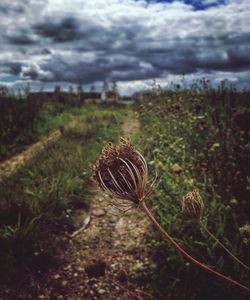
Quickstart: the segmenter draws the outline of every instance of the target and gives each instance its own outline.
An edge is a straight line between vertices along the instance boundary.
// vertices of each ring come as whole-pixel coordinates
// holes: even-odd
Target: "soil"
[[[124,214],[117,214],[116,210],[108,205],[108,197],[92,183],[90,191],[90,205],[89,210],[79,208],[72,210],[68,210],[67,217],[73,221],[74,229],[70,232],[66,229],[60,238],[64,244],[64,251],[61,257],[59,264],[50,268],[43,276],[36,288],[37,294],[37,299],[57,299],[78,300],[82,299],[89,300],[96,299],[107,300],[156,299],[148,293],[152,275],[155,270],[156,266],[151,259],[150,249],[146,244],[146,236],[150,226],[149,222],[143,212],[138,209],[133,209]],[[124,135],[128,136],[133,133],[139,132],[139,124],[136,118],[125,121],[123,127]],[[35,299],[25,291],[19,295],[19,299]]]
[[[4,161],[0,163],[0,181],[5,177],[7,177],[14,173],[19,167],[23,165],[35,155],[42,151],[52,142],[58,139],[61,135],[61,134],[60,130],[54,130],[53,132],[46,136],[42,138],[37,142],[33,144],[23,151]]]
[[[61,130],[57,129],[50,133],[40,138],[40,140],[31,145],[27,146],[27,148],[19,153],[16,154],[0,163],[0,182],[3,178],[7,177],[16,172],[17,169],[22,166],[33,157],[39,153],[45,150],[48,146],[50,144],[54,142],[60,138],[62,134]],[[77,122],[77,118],[75,118],[75,119],[69,122],[65,125],[64,129],[74,127]]]

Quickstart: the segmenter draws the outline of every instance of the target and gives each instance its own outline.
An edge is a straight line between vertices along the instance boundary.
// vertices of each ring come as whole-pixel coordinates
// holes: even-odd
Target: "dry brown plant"
[[[128,139],[121,138],[118,144],[116,145],[109,143],[104,147],[102,153],[93,166],[92,165],[93,178],[102,190],[108,193],[113,198],[109,201],[120,210],[125,211],[133,207],[138,206],[144,211],[150,220],[161,233],[165,239],[173,245],[178,252],[184,256],[187,260],[211,273],[215,276],[240,288],[246,292],[250,293],[250,289],[237,281],[218,272],[194,258],[181,247],[164,229],[158,222],[146,205],[145,201],[152,193],[156,187],[158,182],[157,177],[152,181],[149,180],[148,170],[146,161],[142,155],[136,150]],[[184,211],[194,217],[201,217],[203,210],[203,203],[201,198],[198,195],[196,190],[193,194],[189,194],[184,200]]]

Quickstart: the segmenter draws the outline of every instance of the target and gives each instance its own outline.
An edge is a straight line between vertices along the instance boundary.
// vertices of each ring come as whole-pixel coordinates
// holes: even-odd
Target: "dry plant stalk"
[[[134,148],[128,139],[121,138],[119,143],[116,146],[111,143],[109,143],[104,147],[101,155],[93,166],[92,168],[93,174],[93,178],[98,184],[101,189],[113,197],[111,203],[117,208],[123,211],[130,209],[135,206],[140,206],[151,221],[161,233],[165,239],[173,245],[178,252],[191,262],[218,277],[250,293],[250,289],[237,281],[230,278],[212,269],[194,258],[189,254],[165,231],[157,221],[146,205],[145,200],[152,193],[156,187],[158,182],[157,177],[150,183],[148,172],[147,164],[143,156],[137,151]],[[198,212],[198,209],[203,207],[200,200],[194,205],[190,204],[188,197],[186,202],[188,212],[200,218],[203,211]]]
[[[250,269],[250,268],[233,254],[205,225],[202,220],[204,209],[204,203],[202,198],[198,190],[194,190],[194,191],[188,193],[183,197],[182,204],[182,212],[187,218],[196,219],[199,223],[200,225],[210,237],[216,241],[232,258],[249,271]]]

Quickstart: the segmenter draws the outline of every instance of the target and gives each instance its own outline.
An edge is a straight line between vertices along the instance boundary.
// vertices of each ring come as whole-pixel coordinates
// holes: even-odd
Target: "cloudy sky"
[[[64,89],[70,84],[74,85],[82,83],[86,89],[92,84],[100,88],[104,79],[117,80],[121,94],[131,93],[151,84],[153,79],[163,85],[167,85],[172,81],[177,82],[184,76],[186,82],[205,77],[215,83],[226,78],[241,86],[247,86],[250,78],[250,0],[84,0],[20,0],[16,1],[0,0],[0,84],[5,84],[14,88],[20,87],[29,82],[34,89],[51,89],[54,85],[59,83]]]

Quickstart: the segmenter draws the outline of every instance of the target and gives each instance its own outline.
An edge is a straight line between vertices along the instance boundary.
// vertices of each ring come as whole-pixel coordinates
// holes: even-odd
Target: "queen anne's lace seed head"
[[[145,198],[151,194],[155,186],[156,180],[154,180],[150,185],[148,177],[148,170],[146,162],[143,156],[137,151],[134,148],[129,140],[121,138],[118,144],[116,145],[109,143],[104,147],[100,156],[92,167],[93,177],[100,187],[116,198],[116,200],[112,203],[119,208],[125,208],[131,206],[131,204],[139,205]]]
[[[188,193],[183,197],[182,204],[182,212],[186,217],[195,219],[199,219],[202,217],[204,209],[204,204],[201,196],[200,195],[198,190],[194,190],[194,191]]]

